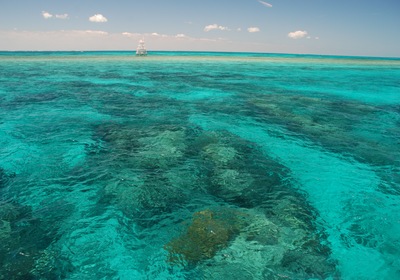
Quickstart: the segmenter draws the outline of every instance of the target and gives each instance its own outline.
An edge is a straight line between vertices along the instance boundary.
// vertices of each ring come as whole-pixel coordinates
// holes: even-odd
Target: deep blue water
[[[400,279],[400,59],[274,54],[193,53],[153,52],[147,57],[135,57],[131,52],[0,52],[0,243],[0,279]]]

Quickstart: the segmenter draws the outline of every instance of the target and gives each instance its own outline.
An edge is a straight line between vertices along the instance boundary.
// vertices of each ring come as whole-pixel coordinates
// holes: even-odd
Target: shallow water
[[[400,59],[318,56],[210,53],[156,53],[138,58],[127,52],[2,52],[0,58],[0,222],[0,279],[400,279]]]

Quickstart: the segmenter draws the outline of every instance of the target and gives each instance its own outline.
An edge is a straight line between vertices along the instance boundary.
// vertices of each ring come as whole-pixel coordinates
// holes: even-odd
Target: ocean
[[[400,58],[383,58],[274,54],[174,52],[150,52],[148,57],[136,57],[133,52],[0,52],[0,243],[0,279],[256,279],[400,279]]]

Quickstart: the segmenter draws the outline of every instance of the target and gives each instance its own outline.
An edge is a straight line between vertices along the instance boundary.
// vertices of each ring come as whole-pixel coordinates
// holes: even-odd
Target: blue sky
[[[148,50],[238,51],[259,52],[298,53],[400,57],[400,0],[265,0],[205,0],[201,1],[189,0],[49,0],[0,0],[0,50],[132,50],[136,48],[139,39],[144,36]]]

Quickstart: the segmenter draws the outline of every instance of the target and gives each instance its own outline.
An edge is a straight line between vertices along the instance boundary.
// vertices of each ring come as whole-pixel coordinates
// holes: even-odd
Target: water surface
[[[155,52],[146,57],[136,57],[130,52],[1,52],[0,57],[0,243],[0,279],[400,279],[400,253],[400,59],[380,58],[231,53],[185,53]]]

